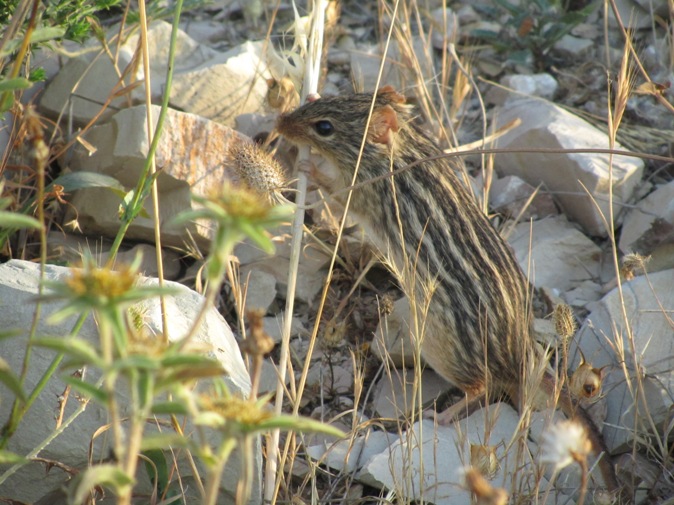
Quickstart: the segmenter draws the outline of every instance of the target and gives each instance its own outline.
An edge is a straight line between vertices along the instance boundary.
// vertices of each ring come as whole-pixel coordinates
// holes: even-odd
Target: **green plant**
[[[95,383],[65,373],[62,379],[82,396],[105,406],[109,416],[115,461],[92,465],[76,477],[68,490],[71,503],[81,503],[97,485],[113,490],[122,504],[131,502],[138,462],[145,459],[160,496],[167,496],[171,479],[162,450],[170,447],[187,449],[204,463],[206,470],[203,503],[216,503],[223,470],[233,450],[242,447],[244,462],[252,462],[252,439],[259,434],[272,429],[297,430],[341,436],[339,430],[311,420],[289,415],[276,415],[267,409],[268,397],[244,399],[231,394],[221,377],[227,373],[218,361],[203,354],[190,338],[200,326],[201,317],[197,317],[191,330],[171,342],[163,335],[153,335],[144,327],[137,303],[150,298],[170,294],[175,290],[158,286],[137,285],[137,265],[111,267],[98,265],[90,258],[85,257],[83,265],[62,282],[45,282],[45,293],[39,301],[63,301],[64,306],[50,317],[53,322],[75,315],[84,316],[93,314],[99,329],[99,341],[93,344],[77,336],[61,337],[39,337],[33,340],[33,345],[54,349],[65,357],[61,367],[63,371],[85,368],[101,376]],[[274,249],[265,230],[287,220],[289,207],[272,207],[265,198],[251,191],[224,186],[207,197],[200,198],[203,210],[186,213],[179,220],[206,219],[213,221],[216,229],[207,268],[209,286],[201,314],[213,308],[213,301],[226,273],[234,245],[246,236],[265,251]],[[178,416],[185,416],[197,427],[213,429],[220,434],[220,442],[213,446],[202,436],[186,437],[179,428]],[[147,434],[148,419],[172,417],[176,432]],[[252,467],[247,464],[243,483],[237,492],[239,503],[246,503]],[[194,384],[203,379],[209,380],[211,389],[205,394],[195,391]],[[0,456],[6,461],[20,465],[26,461],[4,451]],[[0,379],[19,388],[12,375],[3,374]],[[123,415],[121,407],[123,397],[128,397],[129,404]],[[262,353],[268,352],[268,345],[252,345]],[[251,337],[264,339],[266,335],[254,332]]]
[[[499,52],[505,54],[508,60],[516,64],[535,65],[536,69],[543,70],[549,66],[549,54],[554,45],[580,23],[600,5],[596,0],[577,10],[572,10],[562,0],[537,0],[517,2],[506,0],[493,0],[497,7],[482,8],[491,16],[498,18],[505,12],[507,19],[501,32],[478,29],[471,32],[472,36],[486,41]]]

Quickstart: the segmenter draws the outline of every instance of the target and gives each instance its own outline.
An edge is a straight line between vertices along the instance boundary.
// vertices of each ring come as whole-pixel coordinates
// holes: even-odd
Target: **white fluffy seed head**
[[[579,462],[584,461],[591,450],[591,444],[585,429],[580,423],[571,420],[567,420],[558,423],[552,426],[543,434],[541,462],[552,464],[559,470],[575,462]]]

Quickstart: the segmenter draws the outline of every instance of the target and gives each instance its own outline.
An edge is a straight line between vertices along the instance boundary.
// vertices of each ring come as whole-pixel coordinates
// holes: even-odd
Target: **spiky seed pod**
[[[470,444],[470,458],[471,466],[475,468],[483,475],[490,479],[494,477],[499,468],[498,459],[496,453],[496,446],[492,446],[479,444]]]
[[[556,331],[563,341],[566,342],[575,334],[577,327],[573,312],[570,306],[561,302],[555,306],[553,313],[553,319]]]
[[[637,273],[645,271],[646,264],[650,260],[650,256],[644,257],[637,253],[631,253],[624,256],[620,272],[624,279],[628,281],[633,279]]]
[[[275,194],[285,186],[285,179],[284,172],[281,166],[272,155],[255,144],[248,142],[234,142],[230,148],[230,153],[234,163],[234,171],[240,182],[246,187],[273,199]]]
[[[465,474],[465,482],[466,486],[473,495],[476,505],[506,505],[508,501],[508,494],[503,488],[494,488],[476,468],[469,468]]]

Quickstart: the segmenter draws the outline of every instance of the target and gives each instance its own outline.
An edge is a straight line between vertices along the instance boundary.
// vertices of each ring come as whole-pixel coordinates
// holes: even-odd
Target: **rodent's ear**
[[[377,95],[387,95],[387,98],[393,102],[396,103],[402,104],[406,102],[405,96],[395,91],[392,85],[387,85],[382,87],[377,91]]]
[[[391,132],[397,132],[399,128],[398,120],[396,111],[389,105],[385,105],[385,106],[375,109],[372,114],[368,132],[368,138],[371,142],[390,145],[392,141],[392,136]]]

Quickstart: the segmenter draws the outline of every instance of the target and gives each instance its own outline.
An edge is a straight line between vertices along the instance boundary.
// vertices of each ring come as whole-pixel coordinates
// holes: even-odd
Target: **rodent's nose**
[[[297,123],[294,119],[291,112],[290,114],[283,114],[277,119],[276,126],[276,130],[282,135],[291,141],[297,138],[301,134],[301,130],[298,128]]]

